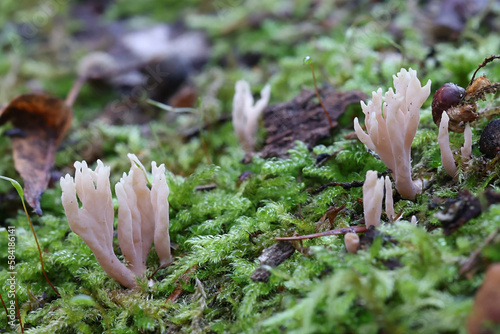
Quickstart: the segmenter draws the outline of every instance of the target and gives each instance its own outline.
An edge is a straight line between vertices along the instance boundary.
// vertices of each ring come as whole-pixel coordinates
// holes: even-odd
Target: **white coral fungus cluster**
[[[251,91],[249,83],[244,80],[240,80],[236,82],[235,89],[235,94],[233,100],[232,120],[235,133],[242,147],[246,153],[252,153],[255,149],[257,126],[258,128],[258,118],[268,103],[270,98],[271,88],[269,84],[264,87],[260,93],[261,97],[255,104]]]
[[[165,167],[162,163],[158,168],[155,162],[152,163],[153,182],[149,190],[145,168],[135,155],[128,154],[131,164],[131,168],[129,174],[124,173],[120,181],[116,184],[115,189],[119,204],[118,215],[118,242],[129,267],[119,261],[113,250],[113,232],[114,212],[109,178],[111,169],[98,160],[95,171],[89,169],[85,161],[74,163],[76,171],[74,179],[68,174],[60,180],[62,191],[62,203],[71,229],[74,233],[78,234],[93,252],[98,262],[108,275],[121,284],[129,288],[137,287],[136,277],[143,277],[146,271],[146,260],[153,241],[160,260],[160,265],[171,263],[170,242],[168,229],[169,225],[169,207],[168,200],[169,190],[165,177]],[[79,207],[77,196],[82,205]]]
[[[366,227],[373,226],[380,226],[380,219],[382,211],[382,202],[384,195],[384,188],[385,186],[386,197],[385,204],[387,217],[392,221],[394,218],[394,212],[392,190],[392,184],[388,176],[378,178],[377,171],[367,171],[365,180],[363,186],[363,205],[365,223]]]
[[[441,159],[443,167],[448,174],[456,180],[458,177],[458,167],[456,166],[452,151],[450,145],[448,124],[449,126],[449,117],[447,113],[443,111],[441,121],[439,126],[438,143],[440,147],[441,155]],[[461,150],[462,161],[467,162],[470,158],[472,154],[472,131],[470,123],[466,123],[464,131],[464,144]]]
[[[411,145],[416,133],[420,118],[420,108],[429,96],[431,81],[429,80],[425,86],[421,86],[420,82],[416,75],[416,71],[403,69],[393,76],[395,91],[391,88],[383,95],[380,88],[372,94],[372,100],[367,105],[361,101],[362,110],[365,115],[366,134],[362,129],[357,118],[354,121],[354,127],[359,140],[365,144],[368,148],[377,152],[383,162],[392,170],[397,190],[403,198],[414,199],[417,193],[421,193],[423,186],[421,181],[411,179]]]

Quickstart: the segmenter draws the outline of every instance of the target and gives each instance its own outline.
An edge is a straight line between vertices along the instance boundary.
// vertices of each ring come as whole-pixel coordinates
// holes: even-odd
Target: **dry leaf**
[[[40,207],[40,197],[47,187],[50,177],[50,170],[53,164],[57,147],[71,125],[72,119],[72,109],[59,99],[41,94],[24,94],[13,99],[7,107],[0,112],[0,126],[10,120],[15,129],[10,134],[12,142],[15,167],[24,181],[24,190],[27,201],[37,214],[41,215],[42,211]]]

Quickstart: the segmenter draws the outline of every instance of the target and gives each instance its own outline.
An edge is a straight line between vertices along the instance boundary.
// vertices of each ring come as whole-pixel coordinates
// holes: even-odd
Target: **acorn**
[[[438,125],[441,122],[442,112],[447,110],[452,107],[458,106],[462,99],[465,94],[466,90],[462,87],[450,82],[444,84],[438,89],[434,95],[432,103],[432,111],[433,119],[434,123]]]
[[[432,114],[434,123],[439,126],[443,111],[446,111],[450,118],[449,127],[450,131],[462,133],[465,127],[465,123],[475,120],[478,117],[476,111],[477,105],[474,103],[461,104],[466,93],[465,89],[453,83],[444,83],[436,92],[433,98],[432,105]]]
[[[494,158],[497,154],[500,149],[500,119],[495,119],[489,123],[484,129],[481,135],[479,142],[479,146],[480,152],[484,154],[490,158]]]

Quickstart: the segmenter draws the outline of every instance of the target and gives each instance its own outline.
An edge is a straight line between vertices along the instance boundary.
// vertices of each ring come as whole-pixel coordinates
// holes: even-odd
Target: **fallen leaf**
[[[498,330],[498,326],[500,323],[500,263],[495,263],[488,267],[483,283],[477,293],[475,299],[471,314],[468,319],[467,324],[468,333],[473,334],[499,333],[494,329]]]
[[[311,90],[304,90],[298,96],[287,102],[269,106],[265,109],[263,117],[268,134],[265,146],[261,152],[262,158],[277,157],[287,157],[287,151],[295,146],[295,141],[299,140],[305,143],[311,148],[320,140],[330,136],[330,128],[329,123],[321,106],[315,99],[316,93]],[[329,89],[321,91],[322,100],[333,122],[334,128],[338,124],[336,121],[345,111],[350,104],[357,103],[367,98],[367,94],[356,90],[344,92]]]
[[[40,198],[47,187],[50,177],[50,170],[53,164],[57,147],[71,125],[72,119],[72,109],[62,100],[42,94],[24,94],[13,99],[0,113],[0,125],[10,121],[15,129],[10,132],[12,143],[15,167],[24,181],[24,189],[27,202],[39,216],[43,213],[40,207]]]

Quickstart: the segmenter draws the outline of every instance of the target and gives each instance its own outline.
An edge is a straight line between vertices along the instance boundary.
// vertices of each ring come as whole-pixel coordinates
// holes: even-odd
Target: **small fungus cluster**
[[[81,237],[94,254],[98,262],[108,275],[127,288],[135,288],[137,284],[137,277],[142,278],[146,271],[146,260],[153,242],[160,261],[160,265],[166,265],[172,261],[170,249],[169,226],[169,205],[168,201],[169,189],[165,177],[165,168],[163,164],[157,167],[156,162],[152,162],[152,169],[153,181],[150,189],[148,185],[145,168],[135,155],[128,154],[131,164],[129,175],[124,173],[120,181],[116,184],[115,189],[119,205],[118,214],[118,239],[121,250],[128,266],[119,261],[113,250],[113,232],[114,212],[109,178],[110,174],[110,167],[105,166],[99,159],[95,171],[89,169],[85,161],[74,163],[76,171],[74,180],[69,174],[61,178],[62,201],[69,225],[72,231]]]
[[[365,144],[368,148],[377,152],[383,162],[391,169],[396,189],[404,198],[413,200],[423,189],[423,181],[411,179],[411,145],[415,136],[420,119],[420,108],[430,94],[431,81],[429,80],[425,86],[421,86],[415,70],[410,70],[403,69],[393,77],[395,92],[391,87],[383,96],[380,88],[372,94],[372,100],[367,105],[361,101],[362,110],[365,115],[366,134],[362,129],[356,117],[354,121],[354,127],[359,140]]]
[[[262,90],[260,94],[261,98],[254,104],[254,99],[252,95],[249,83],[244,80],[239,80],[235,86],[235,94],[233,100],[232,120],[233,122],[234,131],[242,147],[247,154],[254,152],[256,141],[256,134],[258,126],[258,118],[268,103],[270,98],[271,88],[268,83]]]

